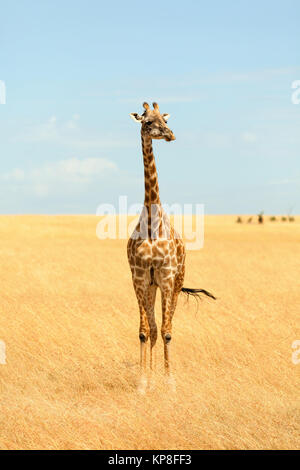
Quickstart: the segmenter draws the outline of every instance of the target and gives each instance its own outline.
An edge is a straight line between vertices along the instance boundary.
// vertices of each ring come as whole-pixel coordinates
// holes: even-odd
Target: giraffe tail
[[[197,298],[201,298],[200,294],[204,294],[209,297],[215,300],[216,300],[216,297],[211,293],[204,289],[186,288],[185,289],[184,287],[180,290],[184,293],[189,296],[190,295]]]

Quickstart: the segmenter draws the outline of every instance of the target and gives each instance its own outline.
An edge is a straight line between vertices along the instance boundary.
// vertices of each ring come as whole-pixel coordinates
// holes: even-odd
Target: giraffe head
[[[161,114],[157,103],[153,103],[153,111],[147,103],[142,103],[145,110],[141,116],[137,113],[130,113],[131,118],[137,122],[141,123],[142,127],[141,131],[143,135],[147,135],[152,139],[164,139],[167,141],[171,141],[176,139],[173,133],[167,125],[167,121],[170,116],[169,114]]]

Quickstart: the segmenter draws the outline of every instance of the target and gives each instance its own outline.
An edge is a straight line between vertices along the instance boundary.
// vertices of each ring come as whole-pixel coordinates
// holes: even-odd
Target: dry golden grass
[[[268,222],[264,226],[235,224],[235,216],[206,216],[205,245],[204,250],[187,253],[185,286],[206,288],[217,295],[218,301],[202,300],[196,314],[196,302],[181,297],[174,319],[171,355],[178,392],[172,393],[165,384],[162,371],[163,357],[162,342],[159,336],[157,348],[157,370],[153,375],[150,388],[143,397],[136,390],[139,374],[138,310],[127,262],[125,241],[99,241],[95,234],[97,218],[92,216],[1,216],[0,221],[1,240],[0,253],[1,312],[0,325],[0,339],[5,341],[7,349],[7,365],[0,365],[0,449],[9,449],[258,449],[299,448],[299,380],[300,366],[291,362],[291,342],[300,338],[299,319],[299,280],[300,224],[299,217],[294,223]],[[158,297],[157,317],[160,324],[160,306]]]

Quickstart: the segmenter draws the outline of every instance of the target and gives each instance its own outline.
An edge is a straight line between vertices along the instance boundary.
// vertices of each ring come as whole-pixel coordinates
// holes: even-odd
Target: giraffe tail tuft
[[[200,294],[204,294],[209,297],[215,300],[216,300],[216,297],[211,293],[204,289],[186,288],[185,289],[184,287],[180,290],[184,293],[189,296],[190,295],[197,298],[201,298]]]

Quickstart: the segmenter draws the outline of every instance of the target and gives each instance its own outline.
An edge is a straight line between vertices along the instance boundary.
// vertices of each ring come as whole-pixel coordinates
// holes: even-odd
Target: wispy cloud
[[[36,143],[43,142],[52,141],[57,139],[59,135],[57,125],[57,120],[56,116],[52,116],[44,123],[31,126],[28,126],[20,136],[18,140],[23,140],[26,142],[32,142]]]
[[[104,178],[109,174],[118,170],[117,166],[113,161],[103,158],[89,158],[79,159],[74,157],[67,159],[61,160],[53,163],[49,163],[26,171],[20,168],[16,168],[11,171],[0,175],[0,180],[7,185],[15,188],[19,187],[23,189],[31,190],[37,196],[44,196],[57,191],[58,187],[65,190],[71,190],[77,192],[85,189],[88,185],[93,183],[96,179],[100,180]]]
[[[273,68],[269,68],[253,70],[228,74],[227,77],[234,81],[242,81],[263,80],[267,80],[271,78],[282,76],[290,75],[296,73],[300,71],[300,67],[298,66],[291,67]]]
[[[267,184],[272,185],[290,185],[295,184],[300,185],[300,177],[295,177],[297,178],[284,178],[280,180],[271,181]]]
[[[132,90],[128,88],[119,88],[111,89],[108,94],[99,88],[89,89],[84,96],[106,99],[108,97],[120,103],[140,103],[146,100],[150,102],[154,100],[165,104],[172,103],[181,103],[198,102],[206,99],[208,94],[203,91],[199,92],[199,86],[206,85],[223,85],[221,84],[234,85],[240,82],[252,82],[271,81],[274,79],[287,76],[296,77],[300,74],[300,66],[287,66],[289,67],[266,68],[236,70],[232,71],[220,70],[214,73],[205,73],[201,70],[190,75],[185,73],[169,76],[150,77],[151,79],[145,77],[141,86],[140,81],[133,82],[136,95],[132,96]],[[154,91],[158,90],[158,95],[149,96],[142,94],[145,89]]]
[[[74,147],[84,149],[97,149],[123,147],[132,147],[134,143],[121,136],[117,139],[111,134],[102,135],[98,131],[96,135],[81,128],[79,123],[80,119],[80,114],[74,114],[70,119],[65,122],[60,122],[56,116],[51,116],[46,122],[27,126],[24,129],[17,138],[17,140],[26,143],[37,143],[41,144],[46,143],[53,143],[68,147]]]
[[[242,133],[242,140],[247,143],[251,144],[256,142],[257,140],[257,135],[255,133],[251,132],[246,132]]]
[[[69,129],[78,129],[78,122],[80,118],[80,115],[75,113],[69,121],[67,121],[66,126]]]

